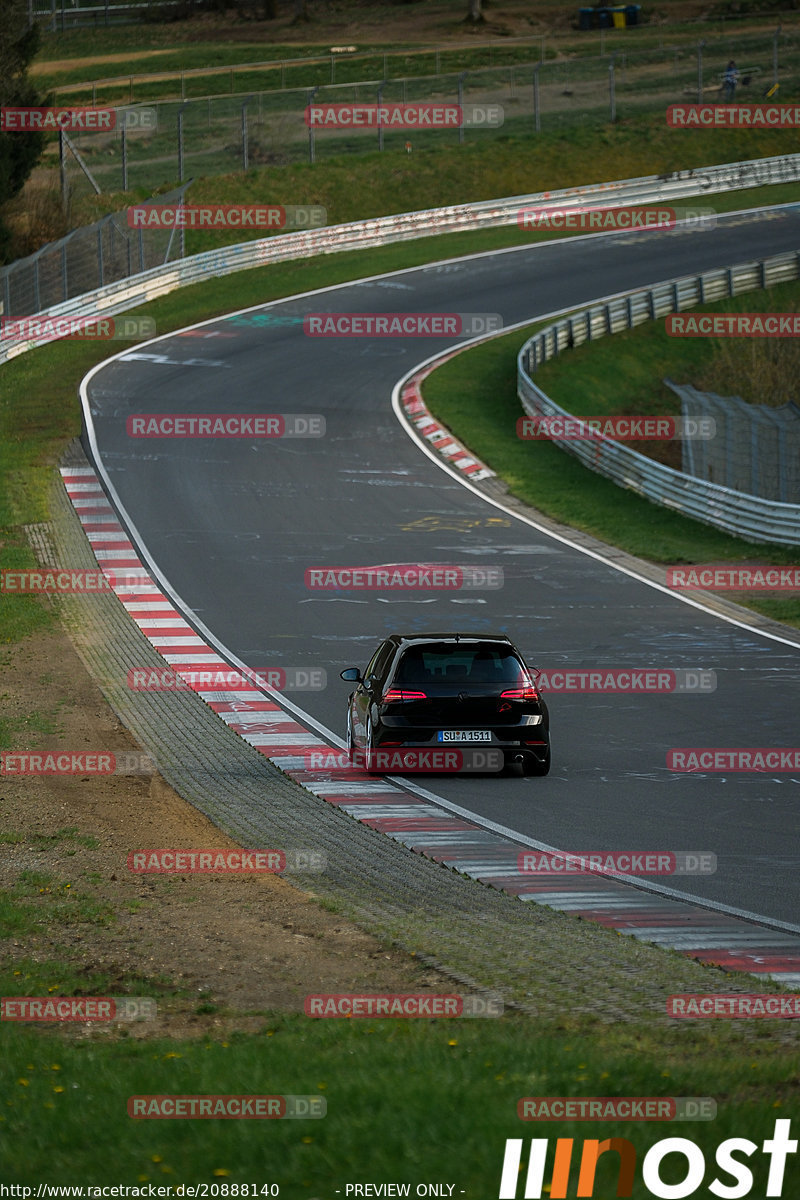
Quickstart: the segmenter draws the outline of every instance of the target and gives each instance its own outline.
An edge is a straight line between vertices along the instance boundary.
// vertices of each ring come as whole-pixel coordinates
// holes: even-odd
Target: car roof
[[[497,642],[509,645],[513,645],[510,638],[503,634],[467,634],[460,632],[434,632],[430,633],[398,634],[392,634],[386,640],[395,642],[399,645],[404,644],[436,642],[449,641],[468,644],[483,642]]]

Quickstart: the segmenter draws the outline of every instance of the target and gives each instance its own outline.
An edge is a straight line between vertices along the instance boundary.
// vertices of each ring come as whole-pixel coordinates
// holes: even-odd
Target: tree
[[[41,105],[46,100],[39,95],[27,75],[28,68],[39,47],[39,26],[29,22],[28,0],[0,0],[0,107],[33,106]],[[46,138],[42,132],[0,131],[0,213],[4,204],[19,193],[39,158]],[[7,261],[10,235],[0,217],[0,261]]]

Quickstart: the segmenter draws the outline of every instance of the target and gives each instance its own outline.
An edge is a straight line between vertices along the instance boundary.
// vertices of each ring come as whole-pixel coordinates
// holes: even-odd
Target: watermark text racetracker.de
[[[331,338],[426,337],[475,337],[503,329],[502,315],[497,313],[433,313],[411,312],[363,313],[318,313],[306,314],[303,321],[304,334],[309,337]]]
[[[716,690],[717,684],[716,672],[708,669],[668,668],[615,668],[605,667],[574,669],[543,667],[535,669],[535,685],[538,691],[563,694],[707,694]]]
[[[132,229],[165,229],[186,228],[197,231],[216,231],[227,229],[242,231],[267,231],[317,229],[327,225],[327,209],[318,205],[220,204],[157,204],[147,203],[128,207],[127,222]]]
[[[754,312],[750,313],[670,313],[665,319],[665,330],[670,337],[793,338],[800,337],[800,312]]]
[[[434,130],[477,127],[498,128],[504,124],[504,110],[501,104],[460,104],[445,102],[414,102],[388,103],[338,103],[308,104],[303,117],[308,128],[315,131],[383,129],[387,131]]]
[[[496,773],[503,769],[505,756],[502,748],[487,746],[483,747],[448,748],[438,747],[379,747],[372,750],[368,764],[366,754],[361,748],[354,748],[352,756],[346,751],[326,750],[306,750],[303,755],[303,771],[320,773],[324,776],[342,774],[349,776],[361,772],[393,774],[416,773]]]
[[[712,1097],[617,1096],[597,1097],[579,1096],[549,1097],[521,1097],[517,1103],[517,1115],[521,1121],[664,1121],[715,1120],[717,1103]]]
[[[2,106],[0,110],[0,132],[55,132],[61,130],[78,133],[95,132],[110,132],[117,129],[153,131],[157,129],[157,109],[148,107],[94,108],[84,108],[49,106]]]
[[[800,1018],[800,995],[784,995],[769,993],[709,993],[705,994],[674,994],[667,998],[667,1016],[679,1018],[720,1018],[743,1019],[763,1018],[794,1019]]]
[[[409,563],[374,566],[316,566],[305,569],[305,586],[310,590],[331,590],[335,591],[354,590],[443,590],[447,591],[472,590],[496,590],[502,588],[504,581],[503,568],[491,566]]]
[[[694,103],[690,104],[674,104],[667,107],[666,116],[668,126],[676,128],[714,129],[737,128],[794,128],[800,126],[800,104],[757,104],[751,105]]]
[[[323,993],[306,995],[304,1009],[307,1016],[317,1018],[412,1018],[501,1017],[505,1008],[502,999],[496,995],[423,993],[349,994]]]
[[[634,851],[628,850],[571,852],[527,850],[518,853],[517,868],[522,873],[553,875],[588,874],[596,873],[614,875],[675,875],[714,874],[717,869],[717,856],[711,851]]]
[[[69,776],[152,775],[158,771],[154,757],[144,752],[136,751],[99,751],[95,752],[54,750],[50,751],[32,751],[0,752],[0,776]]]
[[[166,414],[133,414],[126,419],[126,433],[133,438],[319,438],[326,436],[326,418],[319,414],[231,414],[219,413],[183,415]]]
[[[669,588],[682,590],[743,591],[800,591],[800,566],[745,565],[713,564],[668,567],[666,574],[666,583]]]
[[[606,415],[581,417],[569,414],[538,414],[518,418],[516,422],[517,437],[523,440],[599,440],[610,439],[618,441],[645,440],[709,440],[716,436],[716,421],[710,417],[693,417],[669,415]]]
[[[157,1003],[153,998],[128,996],[122,997],[63,997],[48,995],[39,997],[9,996],[0,998],[0,1020],[23,1022],[99,1022],[153,1020],[157,1015]]]
[[[326,870],[327,860],[325,852],[317,849],[223,849],[219,848],[203,849],[161,848],[131,851],[127,858],[127,869],[136,874],[280,874],[286,871],[321,873]]]
[[[156,323],[152,317],[89,315],[76,316],[0,316],[0,337],[17,342],[45,343],[57,340],[79,340],[83,341],[116,340],[132,341],[153,338],[156,334]]]
[[[281,1095],[245,1094],[153,1094],[130,1096],[127,1102],[128,1117],[139,1119],[192,1119],[196,1120],[233,1119],[321,1119],[327,1115],[327,1099],[319,1094],[303,1095],[285,1094]],[[177,1185],[175,1195],[202,1194],[212,1196],[232,1193],[215,1192],[213,1186],[205,1193],[195,1193],[186,1185]],[[278,1192],[263,1192],[259,1194],[274,1195]],[[243,1196],[247,1192],[236,1192]]]
[[[689,227],[713,228],[717,222],[717,211],[712,208],[678,208],[662,206],[604,206],[600,207],[558,206],[551,204],[518,209],[517,224],[520,229],[529,231],[580,232],[630,231],[674,228],[679,224]]]
[[[281,668],[273,667],[261,670],[214,668],[187,666],[175,668],[162,667],[132,667],[127,670],[127,686],[132,691],[182,691],[249,692],[254,689],[279,692],[292,691],[321,691],[327,687],[327,673],[324,668],[290,667]]]
[[[773,747],[694,747],[690,748],[675,748],[668,750],[665,763],[670,771],[692,773],[704,772],[715,773],[779,773],[800,774],[800,748]]]

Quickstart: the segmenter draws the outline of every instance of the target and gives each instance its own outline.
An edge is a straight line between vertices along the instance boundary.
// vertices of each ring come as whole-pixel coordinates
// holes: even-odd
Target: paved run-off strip
[[[752,989],[752,982],[702,970],[692,959],[800,988],[800,935],[765,927],[597,874],[563,877],[519,872],[517,862],[522,845],[416,796],[389,779],[365,777],[363,773],[310,769],[308,751],[331,752],[330,746],[249,680],[226,692],[192,686],[182,692],[134,692],[126,686],[130,667],[170,667],[177,675],[204,670],[237,673],[193,628],[145,568],[81,449],[75,445],[60,472],[74,512],[71,516],[62,492],[54,511],[60,560],[73,567],[97,562],[113,578],[114,569],[123,575],[116,594],[71,600],[71,612],[80,612],[78,646],[117,712],[155,757],[162,775],[184,796],[244,844],[323,850],[329,865],[324,875],[291,875],[306,891],[336,899],[349,914],[463,979],[496,988],[526,1008],[589,1012],[605,1018],[664,1010],[666,995],[672,992]],[[575,915],[637,940],[637,946],[596,935],[587,961],[587,931]],[[574,967],[583,981],[576,998],[566,963]],[[645,942],[679,951],[685,958],[663,956]],[[392,841],[417,852],[403,855]]]

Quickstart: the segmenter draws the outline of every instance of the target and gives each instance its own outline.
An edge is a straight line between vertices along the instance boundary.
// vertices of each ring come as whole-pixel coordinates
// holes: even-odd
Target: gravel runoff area
[[[133,692],[125,684],[129,666],[160,668],[165,664],[111,592],[86,600],[64,597],[65,621],[79,655],[120,720],[155,759],[164,781],[226,834],[245,846],[312,848],[326,853],[325,873],[285,875],[287,880],[387,943],[409,952],[464,986],[501,995],[507,1006],[565,1024],[587,1016],[603,1022],[648,1020],[659,1015],[666,1025],[677,1024],[665,1016],[666,996],[682,992],[745,992],[755,990],[752,976],[734,975],[566,914],[518,899],[479,883],[407,849],[336,809],[296,784],[238,736],[194,692]],[[58,562],[74,567],[97,567],[94,555],[59,477],[52,490],[50,534]],[[75,440],[61,462],[67,466],[87,466],[82,446]],[[758,991],[780,991],[773,983],[758,980]]]

